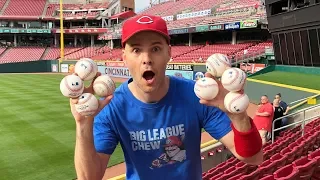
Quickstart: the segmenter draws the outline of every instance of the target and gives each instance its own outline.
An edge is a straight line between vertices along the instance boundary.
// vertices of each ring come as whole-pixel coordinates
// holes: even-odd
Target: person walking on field
[[[81,180],[101,180],[108,164],[111,155],[114,151],[118,143],[120,143],[124,154],[126,166],[126,179],[130,180],[161,179],[171,179],[198,180],[202,179],[202,170],[200,154],[201,128],[203,128],[214,138],[218,140],[228,148],[238,159],[249,164],[257,165],[263,162],[262,142],[256,126],[246,112],[239,114],[228,113],[224,106],[223,100],[227,92],[219,82],[219,93],[213,101],[207,101],[197,98],[193,90],[195,82],[191,80],[165,75],[166,66],[171,56],[170,38],[166,23],[161,17],[150,15],[139,15],[124,21],[122,35],[123,60],[129,70],[132,77],[118,88],[113,95],[99,99],[99,109],[94,116],[81,117],[75,110],[74,105],[78,100],[70,99],[71,110],[76,123],[76,140],[74,161],[77,177]],[[92,92],[92,84],[84,92]],[[215,78],[206,72],[205,76]]]

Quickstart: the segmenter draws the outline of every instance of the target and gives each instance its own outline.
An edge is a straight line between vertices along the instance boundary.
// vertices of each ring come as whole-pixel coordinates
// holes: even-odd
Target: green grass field
[[[7,180],[11,179],[36,180],[50,179],[55,180],[69,180],[76,177],[74,167],[75,124],[69,109],[68,98],[63,97],[60,92],[59,85],[63,75],[9,74],[0,74],[0,102],[2,106],[0,116],[1,121],[0,126],[0,134],[1,138],[0,145],[0,179]],[[112,156],[108,166],[114,165],[124,161],[122,151],[119,146]]]
[[[284,72],[278,71],[274,71],[269,73],[258,75],[251,78],[261,80],[290,85],[307,88],[318,90],[320,90],[320,80],[319,75],[306,74],[300,73]]]

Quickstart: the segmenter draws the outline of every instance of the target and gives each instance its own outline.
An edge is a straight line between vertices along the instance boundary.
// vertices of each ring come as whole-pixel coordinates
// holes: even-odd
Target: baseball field
[[[0,104],[2,105],[0,116],[1,121],[0,126],[0,134],[1,138],[0,145],[1,149],[0,154],[0,179],[17,179],[30,180],[57,179],[62,180],[75,178],[74,164],[73,160],[75,140],[75,124],[73,119],[69,110],[69,100],[60,94],[59,84],[64,75],[58,74],[0,74]],[[272,79],[276,81],[287,81],[282,83],[312,88],[318,88],[319,83],[315,83],[311,86],[307,83],[307,79],[311,80],[314,78],[314,82],[320,82],[317,78],[309,76],[305,77],[298,75],[293,80],[292,75],[281,75],[283,78],[276,78],[280,75],[270,73],[265,75],[257,76],[254,79],[268,80]],[[122,148],[118,147],[112,156],[109,165],[110,166],[123,162]],[[296,78],[307,78],[299,84]],[[290,78],[292,82],[288,82]]]
[[[26,180],[61,179],[73,179],[75,176],[73,159],[75,140],[75,124],[69,109],[69,99],[62,96],[60,92],[59,86],[61,79],[65,76],[54,74],[1,74],[0,82],[1,110],[0,117],[1,121],[0,128],[0,134],[1,138],[0,145],[1,149],[0,154],[0,179],[21,179]],[[110,161],[109,166],[123,162],[122,150],[118,147]]]

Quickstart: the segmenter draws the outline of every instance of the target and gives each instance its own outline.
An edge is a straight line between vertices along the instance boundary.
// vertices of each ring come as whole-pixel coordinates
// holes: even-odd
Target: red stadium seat
[[[275,180],[273,175],[266,175],[268,176],[264,176],[263,178],[260,178],[260,180]]]
[[[313,160],[317,162],[316,165],[314,172],[312,176],[312,179],[320,179],[320,149],[317,149],[317,150],[309,154],[308,157],[309,160]]]
[[[315,159],[310,160],[307,156],[304,156],[299,159],[296,160],[292,163],[293,167],[299,170],[299,179],[302,180],[309,180],[311,177],[315,169],[317,162]]]
[[[238,179],[241,180],[259,180],[260,175],[260,171],[261,170],[257,169],[256,170],[250,173],[250,174],[243,175]]]
[[[270,159],[271,159],[271,160],[274,164],[276,166],[275,169],[277,169],[287,164],[287,157],[286,155],[282,155],[279,153],[274,154]]]
[[[292,164],[289,164],[279,169],[273,173],[274,175],[275,180],[299,180],[299,170],[295,169]]]

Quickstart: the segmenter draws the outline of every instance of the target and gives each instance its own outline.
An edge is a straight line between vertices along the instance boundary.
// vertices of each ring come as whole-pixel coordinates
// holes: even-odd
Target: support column
[[[18,46],[17,45],[17,34],[14,34],[14,47]]]
[[[236,31],[232,31],[232,43],[233,45],[236,44],[237,40],[236,35],[237,37],[237,32]]]
[[[91,35],[91,47],[94,46],[94,35]]]
[[[58,42],[57,38],[57,34],[54,34],[54,46],[57,47]]]
[[[74,35],[74,46],[77,47],[77,35]]]
[[[110,48],[113,49],[114,45],[113,39],[111,39],[110,42]]]
[[[189,33],[189,46],[192,46],[192,33]]]

